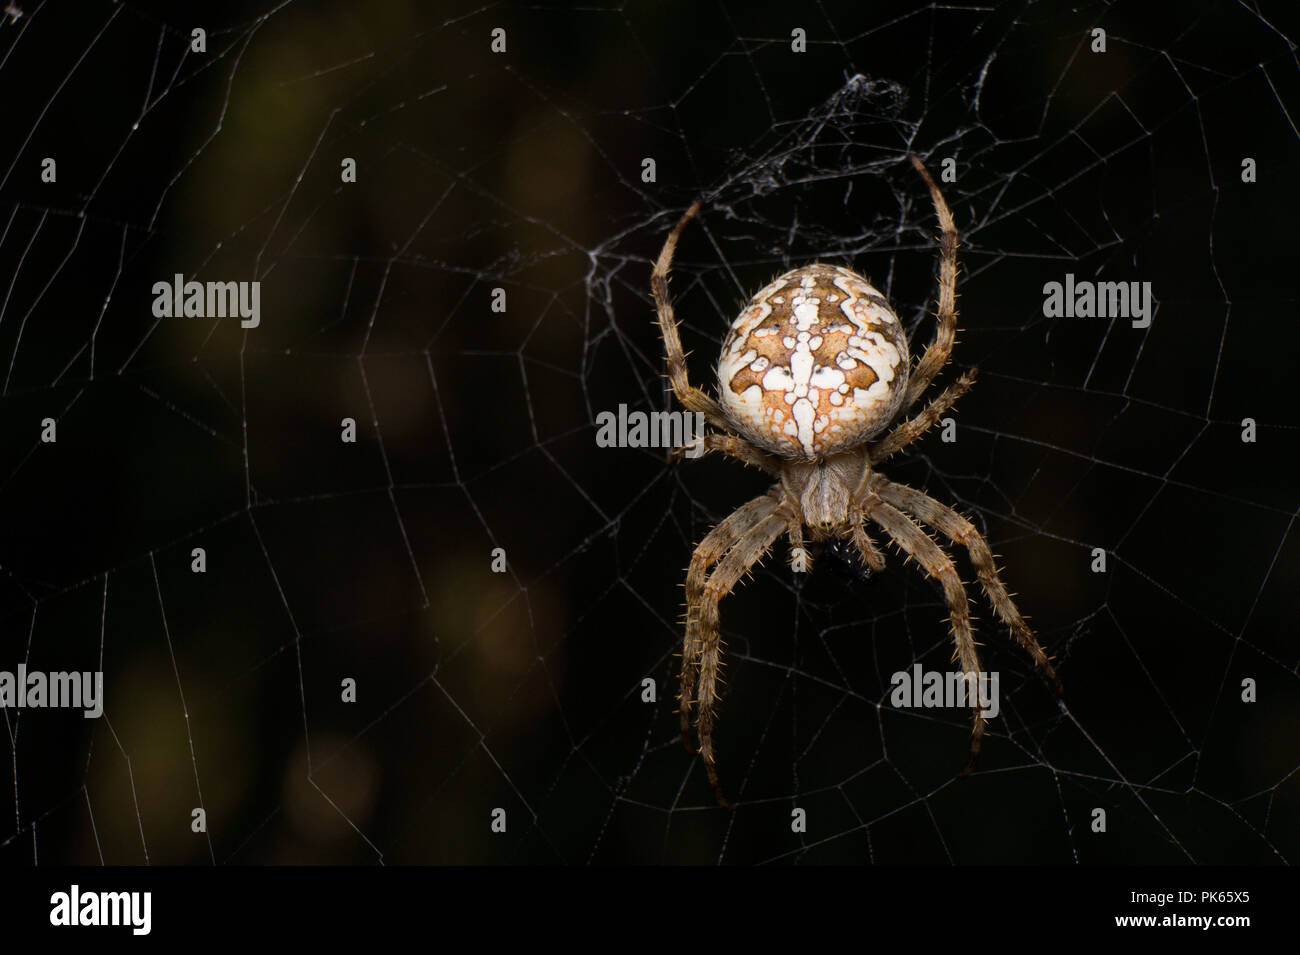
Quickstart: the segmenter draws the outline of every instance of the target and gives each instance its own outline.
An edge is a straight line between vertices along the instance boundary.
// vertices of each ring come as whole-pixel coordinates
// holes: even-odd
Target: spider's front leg
[[[992,552],[984,538],[969,520],[956,511],[913,488],[890,482],[883,482],[878,486],[881,497],[910,514],[921,522],[934,528],[951,540],[967,548],[973,567],[995,613],[1009,628],[1015,640],[1031,657],[1052,683],[1058,697],[1063,693],[1062,684],[1047,655],[1017,607],[999,575]]]
[[[751,568],[762,560],[780,534],[788,528],[789,520],[777,512],[777,501],[771,496],[766,495],[747,504],[721,523],[701,543],[693,557],[687,579],[687,623],[681,679],[681,714],[684,739],[689,749],[692,704],[698,708],[696,727],[699,744],[698,749],[719,804],[729,806],[722,792],[716,769],[712,740],[721,664],[721,644],[719,632],[719,603]],[[716,567],[710,575],[707,568],[715,563]]]
[[[763,495],[743,505],[714,527],[699,544],[692,555],[686,578],[687,614],[687,630],[683,647],[679,697],[682,734],[685,745],[694,753],[691,739],[692,711],[696,697],[696,688],[701,646],[691,638],[693,634],[690,624],[692,609],[699,601],[711,570],[742,537],[774,512],[777,505],[771,496]]]
[[[955,655],[972,691],[977,688],[982,671],[972,631],[968,600],[964,586],[952,561],[927,533],[900,510],[882,501],[872,506],[869,515],[898,545],[904,552],[915,558],[926,573],[941,583],[950,612],[949,623],[955,646]],[[988,725],[977,693],[972,700],[974,715],[970,760],[966,774],[974,768]]]

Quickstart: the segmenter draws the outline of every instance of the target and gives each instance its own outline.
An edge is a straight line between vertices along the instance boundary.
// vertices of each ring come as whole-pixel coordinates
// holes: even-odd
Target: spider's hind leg
[[[672,261],[682,232],[701,207],[702,201],[696,201],[685,213],[667,239],[656,262],[651,279],[651,291],[656,306],[657,318],[664,346],[670,382],[677,399],[688,412],[704,414],[709,423],[718,428],[726,428],[727,421],[720,405],[704,391],[690,383],[686,365],[686,358],[668,286]]]
[[[901,406],[905,409],[909,409],[923,393],[949,359],[955,339],[956,321],[955,291],[957,270],[958,233],[951,212],[938,187],[918,157],[910,156],[911,162],[922,177],[931,195],[933,206],[941,228],[940,241],[939,279],[935,337],[923,354],[912,375]]]

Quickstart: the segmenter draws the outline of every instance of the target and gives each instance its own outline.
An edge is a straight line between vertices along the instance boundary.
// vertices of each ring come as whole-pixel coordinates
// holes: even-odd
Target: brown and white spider
[[[719,603],[784,533],[790,538],[792,571],[803,574],[812,568],[805,539],[850,541],[872,571],[884,570],[884,559],[865,529],[871,521],[943,586],[957,661],[969,681],[981,674],[965,588],[950,557],[920,525],[927,525],[965,547],[993,610],[1060,692],[1060,683],[1049,660],[1000,579],[988,544],[965,516],[917,490],[888,480],[873,468],[919,438],[974,385],[974,371],[963,374],[918,413],[880,434],[911,409],[950,358],[956,327],[955,291],[958,237],[951,211],[921,160],[910,159],[928,187],[941,228],[936,336],[911,374],[906,336],[887,300],[861,276],[841,266],[814,263],[785,273],[757,293],[737,317],[724,341],[717,369],[719,401],[691,383],[668,289],[669,271],[679,238],[702,204],[693,203],[667,238],[654,268],[651,284],[673,392],[687,411],[702,413],[715,430],[704,437],[705,450],[722,452],[779,479],[766,494],[741,506],[712,529],[693,552],[686,580],[686,624],[679,698],[683,737],[690,750],[692,710],[697,710],[698,750],[720,804],[727,805],[719,784],[712,739],[720,671]],[[970,766],[974,765],[987,722],[975,702]]]

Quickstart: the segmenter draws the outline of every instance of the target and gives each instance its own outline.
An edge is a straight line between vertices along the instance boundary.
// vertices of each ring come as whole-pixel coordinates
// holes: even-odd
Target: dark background
[[[402,3],[172,4],[29,4],[0,37],[0,666],[105,671],[106,713],[5,712],[0,859],[40,863],[920,862],[1280,862],[1300,857],[1300,683],[1292,597],[1297,583],[1295,359],[1300,80],[1287,4],[1010,3],[1001,5],[629,3],[583,9]],[[976,515],[1066,683],[1066,712],[975,596],[985,665],[1002,673],[1003,707],[976,774],[966,779],[967,714],[890,708],[889,675],[916,664],[945,669],[951,651],[940,593],[891,552],[889,573],[865,581],[831,558],[798,584],[777,552],[723,608],[729,678],[716,744],[735,815],[721,811],[677,736],[674,694],[684,569],[695,541],[766,482],[721,458],[667,466],[661,451],[597,449],[593,421],[601,410],[671,408],[648,290],[650,264],[680,210],[701,193],[710,201],[680,247],[674,284],[696,381],[705,383],[721,337],[746,297],[780,271],[818,258],[852,265],[885,290],[921,349],[931,333],[936,223],[906,153],[958,159],[958,181],[943,186],[963,236],[957,369],[979,366],[980,384],[959,406],[956,444],[929,437],[886,471]],[[1078,277],[1152,282],[1159,307],[1152,325],[1041,317],[1043,282]],[[153,318],[151,285],[179,271],[191,280],[261,280],[263,323]],[[186,53],[194,25],[208,29],[207,54]],[[358,160],[359,183],[339,183],[342,157]],[[58,183],[40,183],[42,157],[58,158]],[[57,444],[38,441],[43,417],[58,419]],[[358,421],[357,444],[339,442],[341,418]],[[1089,52],[1091,28],[1107,30],[1108,53]],[[508,810],[507,834],[488,831],[493,808]],[[494,547],[506,549],[509,574],[489,572]],[[190,573],[192,548],[206,548],[208,573]],[[489,311],[494,287],[508,290],[507,314]],[[790,832],[792,808],[808,811],[808,833]],[[808,52],[790,52],[792,28],[808,30]],[[507,29],[507,54],[488,51],[496,26]],[[358,703],[339,702],[346,677],[359,681]],[[1259,702],[1240,702],[1243,678],[1257,680]],[[1258,421],[1258,443],[1241,443],[1244,417]],[[1108,550],[1107,574],[1089,571],[1096,547]],[[1258,182],[1240,181],[1245,156],[1258,161]],[[644,678],[657,680],[658,703],[640,701]],[[656,158],[657,182],[640,181],[645,156]],[[200,804],[210,832],[189,829]]]

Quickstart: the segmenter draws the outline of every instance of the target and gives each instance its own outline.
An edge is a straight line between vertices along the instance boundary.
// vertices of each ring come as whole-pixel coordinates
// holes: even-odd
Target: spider
[[[718,398],[691,384],[667,283],[677,243],[704,200],[695,201],[668,236],[652,273],[651,287],[673,392],[687,411],[702,413],[713,429],[704,436],[704,451],[715,451],[760,469],[778,480],[768,492],[742,505],[708,532],[692,554],[686,581],[686,624],[679,693],[682,734],[688,750],[700,754],[719,804],[729,808],[718,779],[713,738],[721,665],[718,604],[769,551],[782,533],[789,537],[792,572],[808,573],[813,562],[806,542],[840,542],[855,549],[872,573],[884,570],[884,558],[866,529],[869,521],[943,587],[956,660],[969,681],[981,675],[965,587],[950,557],[921,525],[926,525],[967,550],[979,581],[997,616],[1061,694],[1060,679],[1000,578],[987,542],[966,517],[922,492],[884,477],[874,468],[917,440],[974,385],[975,371],[964,373],[913,416],[906,417],[949,360],[954,340],[958,234],[948,205],[920,158],[909,158],[926,184],[941,228],[936,335],[913,370],[902,325],[882,294],[857,273],[840,266],[814,263],[785,273],[755,294],[729,328],[717,367]],[[975,699],[969,774],[978,755],[987,723]],[[690,739],[694,711],[698,751]]]

